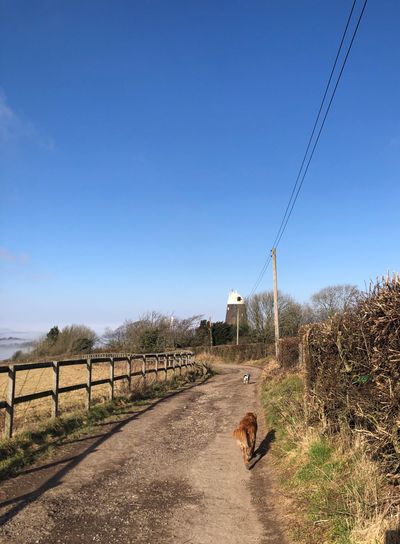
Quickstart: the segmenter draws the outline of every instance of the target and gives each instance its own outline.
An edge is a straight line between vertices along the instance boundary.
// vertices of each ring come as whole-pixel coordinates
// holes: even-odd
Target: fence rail
[[[14,418],[14,407],[19,404],[51,396],[51,414],[53,418],[59,416],[59,394],[80,390],[86,390],[85,409],[90,410],[92,398],[92,388],[98,385],[109,384],[109,400],[114,399],[115,381],[126,380],[130,390],[132,383],[132,377],[140,376],[145,380],[147,375],[154,374],[157,378],[160,372],[166,380],[169,371],[182,373],[182,368],[194,367],[193,352],[180,352],[143,354],[131,354],[127,353],[121,354],[92,354],[81,358],[31,363],[12,363],[5,365],[0,365],[0,374],[8,373],[6,400],[0,402],[0,410],[5,410],[5,423],[4,438],[11,438],[13,434]],[[53,368],[52,379],[52,388],[26,395],[15,396],[17,374],[21,371],[40,369]],[[60,368],[74,365],[86,365],[86,382],[60,387]],[[104,379],[92,380],[93,366],[99,364],[109,365],[109,377]],[[126,374],[115,375],[115,363],[126,362]],[[141,361],[141,370],[133,371],[134,361]],[[149,368],[149,363],[153,363],[154,368]]]

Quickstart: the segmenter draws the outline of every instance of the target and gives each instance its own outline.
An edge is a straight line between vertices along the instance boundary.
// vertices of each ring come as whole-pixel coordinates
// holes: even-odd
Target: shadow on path
[[[204,384],[204,380],[198,383],[194,383],[190,385],[171,392],[162,398],[155,401],[153,404],[117,423],[110,423],[112,428],[101,435],[88,437],[96,440],[82,452],[77,455],[41,466],[26,470],[25,473],[43,470],[47,468],[53,467],[58,464],[68,463],[35,490],[2,502],[0,502],[0,508],[16,503],[11,509],[0,517],[0,527],[15,516],[29,504],[37,499],[48,490],[59,486],[63,477],[73,469],[90,454],[97,450],[99,446],[105,442],[116,433],[120,432],[123,427],[143,414],[152,410],[159,404],[183,392]]]
[[[253,457],[249,463],[247,464],[247,468],[250,470],[264,457],[269,450],[272,443],[275,439],[275,430],[270,430],[266,435],[259,445],[257,449],[254,453]]]

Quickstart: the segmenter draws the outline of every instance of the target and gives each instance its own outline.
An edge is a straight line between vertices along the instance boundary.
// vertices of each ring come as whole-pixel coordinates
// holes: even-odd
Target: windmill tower
[[[226,317],[225,322],[231,325],[236,326],[238,322],[238,317],[240,323],[243,324],[247,322],[246,313],[246,309],[244,300],[238,292],[233,289],[229,294],[227,304]]]

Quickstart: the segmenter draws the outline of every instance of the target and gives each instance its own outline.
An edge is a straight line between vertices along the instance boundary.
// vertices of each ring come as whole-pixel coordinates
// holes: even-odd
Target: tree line
[[[30,353],[18,351],[13,355],[12,360],[20,360],[44,357],[105,351],[142,353],[157,352],[174,349],[228,344],[233,342],[236,337],[235,327],[221,321],[212,323],[203,319],[201,315],[196,315],[186,318],[179,318],[156,312],[150,312],[143,315],[136,321],[126,320],[119,328],[106,330],[105,334],[99,337],[92,329],[83,325],[71,325],[61,329],[57,326],[52,327],[47,334],[34,343]],[[307,323],[324,321],[336,313],[344,311],[356,303],[360,293],[356,286],[346,284],[329,286],[312,295],[309,302],[301,304],[288,294],[278,292],[278,302],[281,337],[296,336],[301,326]],[[274,343],[273,291],[266,291],[251,296],[246,302],[247,322],[240,326],[240,343],[254,342]]]
[[[336,313],[340,313],[354,305],[360,296],[360,292],[355,285],[344,284],[325,287],[311,296],[310,301],[302,304],[296,301],[292,296],[278,292],[278,304],[280,337],[296,336],[301,326],[308,323],[325,321]],[[256,294],[249,298],[246,305],[248,326],[248,333],[252,341],[270,343],[274,342],[274,312],[273,291],[267,291],[262,293]]]

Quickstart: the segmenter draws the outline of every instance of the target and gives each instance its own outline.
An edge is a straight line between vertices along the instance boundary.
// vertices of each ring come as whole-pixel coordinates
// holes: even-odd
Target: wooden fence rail
[[[59,416],[59,396],[63,393],[80,390],[86,390],[85,409],[89,410],[91,406],[92,389],[96,385],[109,384],[109,399],[113,400],[115,391],[115,381],[126,380],[130,391],[132,384],[132,377],[141,376],[145,384],[148,374],[154,374],[157,380],[161,372],[165,381],[170,370],[175,374],[178,368],[180,374],[182,374],[182,368],[194,367],[193,352],[185,352],[159,353],[153,354],[98,354],[88,355],[83,358],[33,363],[13,363],[5,365],[0,365],[0,374],[7,373],[8,377],[6,400],[0,402],[0,409],[5,409],[5,423],[4,438],[11,438],[13,433],[14,415],[14,407],[19,404],[51,396],[51,413],[53,418]],[[53,368],[52,388],[50,389],[26,395],[15,396],[17,372],[27,370],[42,369]],[[59,386],[60,368],[75,365],[86,365],[87,378],[85,382],[62,387]],[[104,379],[92,380],[93,366],[99,364],[109,365],[109,377]],[[126,374],[115,375],[115,362],[126,362]],[[132,372],[134,361],[141,361],[141,370]],[[154,364],[154,368],[149,367],[150,362]]]

